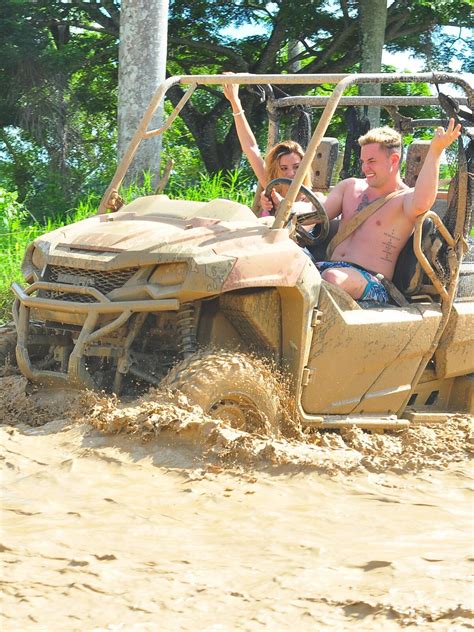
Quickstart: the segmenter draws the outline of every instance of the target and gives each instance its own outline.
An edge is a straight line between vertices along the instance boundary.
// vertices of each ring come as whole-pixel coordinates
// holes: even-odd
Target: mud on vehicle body
[[[302,425],[331,428],[355,424],[367,428],[404,426],[416,419],[433,418],[446,411],[474,412],[473,378],[474,364],[474,275],[472,253],[464,260],[471,222],[473,142],[467,134],[459,144],[458,172],[447,195],[420,221],[397,266],[395,281],[404,295],[403,305],[376,306],[355,302],[347,293],[324,282],[311,260],[296,241],[291,209],[306,171],[316,159],[319,169],[313,181],[314,189],[328,190],[338,143],[323,137],[335,108],[353,101],[386,106],[402,133],[411,131],[421,123],[398,115],[397,105],[417,104],[417,98],[342,97],[346,87],[363,82],[419,81],[456,85],[467,93],[460,103],[474,109],[473,91],[461,75],[424,75],[324,75],[173,77],[159,87],[102,201],[98,215],[39,237],[27,248],[22,268],[27,286],[12,284],[15,294],[16,358],[21,372],[33,382],[104,389],[123,394],[150,384],[178,388],[211,414],[225,418],[237,427],[275,428],[277,405],[270,372],[252,358],[265,358],[291,377],[291,392]],[[138,145],[144,137],[154,111],[173,84],[191,85],[169,122],[191,96],[196,84],[233,83],[336,83],[332,97],[292,97],[311,106],[325,105],[299,170],[275,218],[258,218],[248,207],[225,199],[204,203],[169,199],[165,194],[140,197],[123,206],[118,189]],[[278,117],[273,115],[269,127],[270,145],[278,138]],[[273,113],[292,99],[270,102]],[[449,99],[457,117],[462,115],[457,102]],[[410,166],[407,177],[417,177]],[[423,121],[427,127],[440,121]]]

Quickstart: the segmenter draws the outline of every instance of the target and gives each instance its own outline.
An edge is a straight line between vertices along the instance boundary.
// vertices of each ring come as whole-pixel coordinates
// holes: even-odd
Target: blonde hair
[[[388,126],[376,128],[370,130],[364,135],[359,138],[358,142],[361,147],[373,143],[377,143],[388,153],[398,153],[401,157],[402,151],[402,139],[400,134]]]
[[[288,140],[277,143],[268,153],[265,159],[265,177],[267,184],[272,180],[277,178],[282,177],[279,161],[282,156],[295,153],[302,159],[304,155],[304,152],[300,144],[291,140]],[[311,178],[309,173],[306,173],[302,184],[311,189]],[[288,185],[277,185],[276,189],[280,194],[284,195],[288,189]]]

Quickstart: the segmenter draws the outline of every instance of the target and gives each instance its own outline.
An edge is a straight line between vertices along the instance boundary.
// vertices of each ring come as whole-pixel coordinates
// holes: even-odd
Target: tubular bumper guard
[[[43,282],[37,281],[25,289],[15,282],[11,286],[16,298],[13,307],[13,314],[17,331],[16,357],[18,365],[23,375],[32,381],[75,386],[95,387],[92,379],[85,367],[83,361],[85,350],[88,345],[119,328],[135,313],[169,311],[178,311],[180,304],[177,299],[148,299],[136,301],[112,301],[95,288]],[[28,342],[30,323],[30,312],[31,308],[42,309],[49,309],[59,312],[70,312],[87,314],[73,350],[70,355],[66,372],[34,369],[28,350]],[[45,290],[67,292],[92,296],[98,302],[92,303],[85,303],[32,296],[37,290]],[[100,314],[118,314],[113,320],[97,329],[97,324]]]

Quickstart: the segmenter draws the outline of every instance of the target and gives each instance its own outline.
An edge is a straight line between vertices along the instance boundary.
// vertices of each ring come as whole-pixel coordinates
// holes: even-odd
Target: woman
[[[229,101],[231,105],[236,127],[237,134],[242,148],[260,184],[264,190],[269,182],[276,178],[284,177],[293,179],[304,154],[302,147],[296,141],[288,140],[277,143],[268,153],[264,161],[255,137],[246,118],[238,93],[240,87],[236,84],[224,85],[224,94]],[[271,192],[271,199],[267,198],[264,193],[261,194],[260,203],[263,211],[262,215],[269,215],[278,205],[289,186],[279,185]],[[311,180],[308,172],[303,181],[304,185],[311,189]],[[304,206],[296,210],[305,211],[310,210],[310,202],[303,202]],[[326,198],[318,192],[318,196],[322,201]]]

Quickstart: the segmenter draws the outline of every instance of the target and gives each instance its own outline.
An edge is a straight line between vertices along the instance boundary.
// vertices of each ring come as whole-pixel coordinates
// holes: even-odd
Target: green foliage
[[[22,204],[18,202],[16,192],[10,192],[0,186],[0,323],[9,320],[11,316],[10,312],[13,296],[9,288],[12,281],[21,281],[20,266],[24,251],[29,242],[46,229],[31,221],[32,219],[26,211]]]
[[[228,199],[251,206],[253,201],[253,195],[251,188],[254,183],[254,179],[245,174],[242,169],[237,169],[231,172],[226,172],[220,171],[214,174],[200,173],[198,182],[188,187],[181,183],[172,184],[169,189],[169,196],[173,198],[200,201],[209,201],[213,199],[220,198]]]
[[[15,229],[16,226],[23,220],[25,220],[28,215],[22,204],[18,202],[18,196],[16,192],[10,192],[0,186],[0,226],[2,231],[8,232]]]
[[[432,96],[431,88],[428,84],[424,83],[404,82],[400,81],[382,85],[382,96]],[[425,118],[427,119],[440,117],[440,108],[437,106],[400,106],[399,113],[404,116],[414,118]],[[382,109],[381,118],[383,124],[391,125],[391,119],[386,111]],[[384,72],[396,72],[396,69],[392,66],[384,66]],[[422,131],[414,133],[416,138],[421,138]]]
[[[35,0],[2,0],[0,75],[0,186],[18,192],[18,200],[41,222],[58,214],[66,216],[89,194],[99,194],[111,176],[116,162],[116,123],[120,0],[99,0],[95,2]],[[360,62],[360,38],[357,1],[299,0],[297,12],[293,0],[270,2],[265,0],[225,2],[218,0],[172,0],[170,4],[167,69],[169,74],[215,73],[227,70],[257,73],[287,73],[289,42],[304,42],[300,72],[356,72]],[[409,51],[426,60],[427,68],[450,70],[454,61],[465,71],[473,70],[472,37],[472,0],[397,0],[389,5],[385,43],[389,49]],[[163,141],[163,163],[173,158],[173,177],[183,183],[193,183],[204,169],[214,173],[241,165],[247,174],[251,173],[241,155],[228,103],[217,89],[209,87],[197,91]],[[243,90],[243,101],[251,127],[256,131],[260,147],[265,147],[265,107],[254,94]],[[341,114],[336,115],[327,134],[340,137],[344,126]],[[242,37],[238,27],[257,26],[257,33]],[[171,97],[174,105],[182,94],[178,86]],[[301,93],[302,87],[287,87],[289,94]],[[403,95],[406,83],[392,89]],[[440,28],[447,25],[459,27],[455,32]],[[284,131],[292,125],[284,121]],[[328,86],[316,89],[321,94]],[[166,104],[168,114],[172,105]]]
[[[116,36],[85,29],[73,29],[80,14],[77,8],[60,2],[17,0],[3,0],[0,30],[3,47],[0,63],[0,89],[5,97],[0,106],[0,185],[18,191],[19,199],[40,219],[69,210],[87,190],[97,190],[110,175],[116,151],[115,124],[117,69]]]
[[[9,287],[13,281],[23,282],[20,268],[24,252],[29,243],[37,237],[61,226],[79,221],[96,213],[100,198],[96,193],[91,193],[79,201],[77,207],[63,217],[59,216],[48,219],[45,223],[39,224],[33,220],[22,204],[18,202],[16,193],[12,193],[0,187],[0,324],[11,320],[11,308],[14,297]],[[233,172],[221,172],[211,175],[201,172],[195,183],[188,187],[178,181],[169,188],[168,194],[171,198],[204,201],[219,198],[230,199],[251,206],[253,198],[251,187],[253,179],[244,175],[240,169]],[[120,192],[127,203],[139,196],[145,196],[153,193],[151,174],[145,173],[141,184],[132,184]]]

